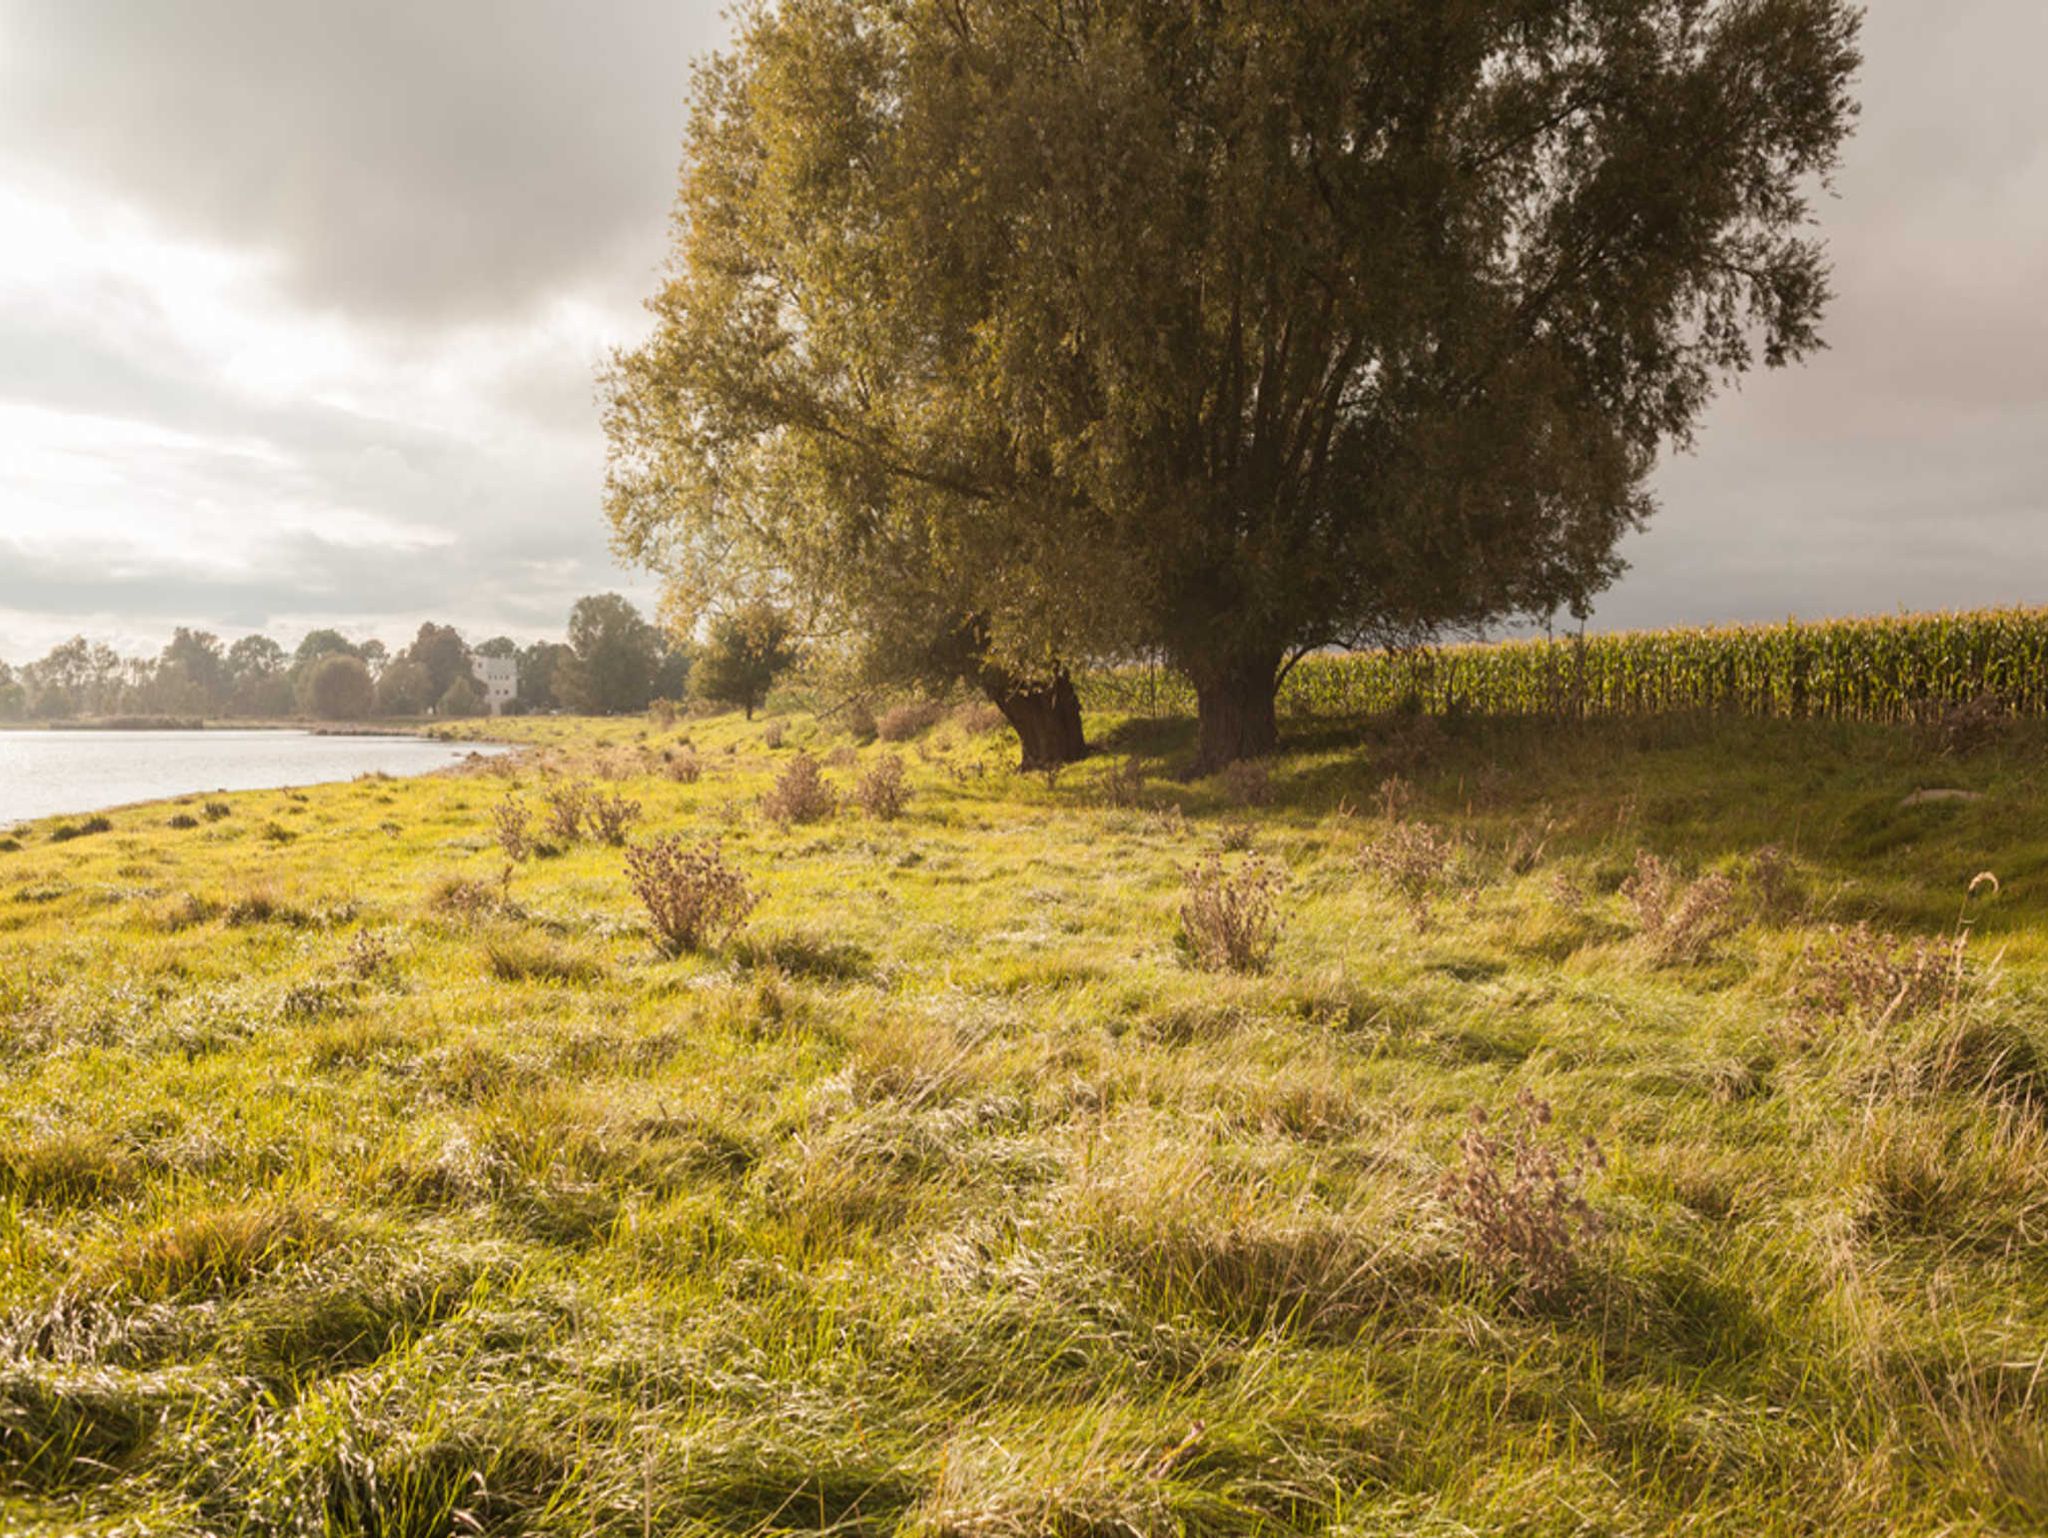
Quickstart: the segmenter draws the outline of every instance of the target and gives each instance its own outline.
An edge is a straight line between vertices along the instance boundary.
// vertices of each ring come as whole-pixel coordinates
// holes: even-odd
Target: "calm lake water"
[[[264,789],[346,780],[376,770],[396,776],[414,775],[453,765],[470,753],[504,751],[481,745],[442,743],[414,737],[354,737],[275,730],[136,731],[37,731],[0,731],[0,829],[29,818],[89,812],[136,802],[203,792]]]

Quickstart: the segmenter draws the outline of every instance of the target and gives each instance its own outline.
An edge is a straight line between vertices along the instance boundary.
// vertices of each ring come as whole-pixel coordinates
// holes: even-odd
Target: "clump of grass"
[[[1475,1107],[1459,1148],[1459,1161],[1442,1179],[1438,1193],[1451,1207],[1464,1231],[1467,1255],[1475,1267],[1497,1284],[1513,1287],[1525,1301],[1551,1303],[1566,1294],[1587,1248],[1602,1235],[1603,1223],[1582,1193],[1588,1171],[1605,1167],[1602,1155],[1589,1138],[1575,1150],[1545,1133],[1552,1120],[1551,1106],[1526,1089],[1520,1091],[1497,1129],[1483,1108]]]
[[[103,1201],[130,1191],[138,1176],[136,1160],[102,1129],[73,1126],[31,1139],[10,1139],[0,1149],[0,1198],[12,1198],[26,1205],[71,1205]]]
[[[502,882],[494,883],[452,873],[437,877],[429,887],[426,902],[430,911],[465,922],[513,912]]]
[[[488,968],[494,977],[507,982],[526,982],[531,981],[590,984],[602,980],[606,970],[598,959],[581,951],[568,949],[540,937],[523,934],[508,934],[489,938],[485,948]]]
[[[678,836],[668,835],[628,849],[625,860],[629,884],[646,909],[664,950],[671,955],[701,949],[707,940],[728,941],[742,926],[759,901],[738,869],[725,860],[718,839],[687,847]]]
[[[218,800],[209,800],[202,805],[202,813],[209,822],[217,822],[231,815],[232,809],[229,803]]]
[[[312,907],[281,895],[274,886],[259,884],[241,890],[219,907],[220,916],[227,925],[238,927],[272,924],[293,928],[310,928],[319,921]],[[191,911],[204,916],[204,908],[195,906]],[[195,904],[204,904],[206,899],[194,899]]]
[[[276,1198],[251,1203],[202,1208],[176,1217],[124,1244],[112,1257],[107,1268],[107,1281],[118,1289],[144,1299],[167,1299],[234,1292],[277,1265],[330,1249],[339,1242],[339,1231],[331,1219],[303,1201]]]
[[[1185,872],[1180,918],[1184,946],[1194,963],[1203,970],[1246,972],[1261,970],[1270,958],[1279,936],[1278,898],[1287,884],[1284,870],[1270,862],[1251,859],[1232,871],[1226,870],[1220,859],[1212,854]]]
[[[799,753],[780,774],[773,788],[760,799],[761,811],[779,825],[812,823],[830,817],[838,805],[838,795],[823,776],[817,761],[807,753]]]
[[[900,757],[892,753],[883,756],[855,784],[854,799],[867,817],[885,821],[895,820],[902,814],[909,797],[905,768]]]
[[[188,813],[181,812],[168,819],[166,825],[170,829],[177,831],[189,831],[200,826],[199,819]]]
[[[103,816],[95,816],[78,823],[61,823],[51,829],[47,840],[52,843],[65,843],[79,838],[109,832],[113,826],[110,820]]]
[[[1097,789],[1104,805],[1116,809],[1133,809],[1143,805],[1146,779],[1143,763],[1136,756],[1127,756],[1110,764],[1097,780]]]
[[[259,836],[267,842],[279,845],[288,844],[295,841],[298,836],[296,832],[286,828],[275,820],[265,821],[259,832]]]
[[[1433,919],[1433,898],[1447,886],[1458,851],[1456,841],[1435,826],[1422,823],[1397,822],[1362,850],[1358,859],[1362,870],[1379,877],[1405,902],[1418,932],[1428,931]]]
[[[1658,965],[1684,965],[1704,960],[1717,940],[1734,928],[1734,882],[1718,871],[1686,883],[1670,865],[1653,853],[1639,850],[1634,870],[1621,886],[1621,895],[1634,911],[1640,936]]]

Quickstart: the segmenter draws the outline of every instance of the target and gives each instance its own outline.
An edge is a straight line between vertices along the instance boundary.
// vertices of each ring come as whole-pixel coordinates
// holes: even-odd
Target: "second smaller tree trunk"
[[[982,676],[983,689],[1019,736],[1022,752],[1020,768],[1030,770],[1049,768],[1080,761],[1088,752],[1078,695],[1068,674],[1062,671],[1043,684],[1025,684],[992,669]]]

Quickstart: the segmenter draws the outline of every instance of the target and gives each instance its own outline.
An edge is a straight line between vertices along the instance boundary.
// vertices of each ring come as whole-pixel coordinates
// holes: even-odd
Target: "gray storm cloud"
[[[239,629],[336,622],[396,632],[431,614],[484,630],[547,631],[578,593],[632,585],[607,559],[598,509],[602,456],[590,375],[606,345],[633,338],[662,260],[691,59],[725,33],[715,3],[418,0],[0,0],[0,219],[15,210],[0,253],[0,655],[16,656],[79,628],[149,645],[179,622]],[[1626,549],[1634,569],[1598,608],[1599,625],[1647,625],[2048,598],[2048,129],[2035,105],[2048,11],[2031,0],[1878,1],[1867,21],[1863,123],[1832,198],[1817,205],[1837,267],[1827,353],[1795,370],[1754,377],[1711,412],[1696,452],[1659,470],[1660,517]],[[195,552],[151,540],[182,517],[202,532]]]

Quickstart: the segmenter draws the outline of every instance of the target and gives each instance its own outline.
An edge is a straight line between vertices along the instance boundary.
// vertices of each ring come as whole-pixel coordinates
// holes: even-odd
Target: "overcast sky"
[[[664,252],[689,60],[725,30],[708,0],[0,0],[0,656],[21,662],[81,630],[130,650],[155,649],[177,623],[291,639],[314,624],[401,639],[424,617],[453,621],[472,636],[554,634],[581,593],[653,590],[609,559],[599,507],[602,456],[591,374],[608,346],[637,337]],[[1833,350],[1800,369],[1754,376],[1710,414],[1697,453],[1660,469],[1661,516],[1627,551],[1635,569],[1600,605],[1599,624],[1630,626],[2048,600],[2048,121],[2037,81],[2048,33],[2042,0],[1875,0],[1867,25],[1863,123],[1824,219],[1840,292],[1826,328]]]

